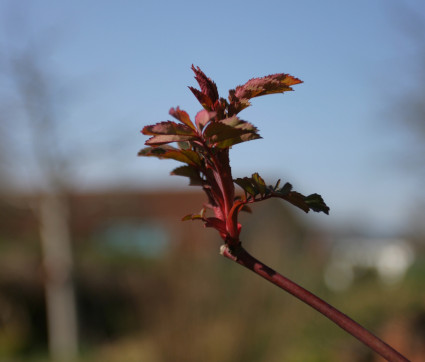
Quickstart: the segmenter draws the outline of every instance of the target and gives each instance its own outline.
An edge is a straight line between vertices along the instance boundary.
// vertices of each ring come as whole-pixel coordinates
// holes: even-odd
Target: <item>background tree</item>
[[[68,153],[64,152],[58,132],[61,117],[58,112],[58,90],[54,80],[47,70],[46,55],[37,46],[21,44],[22,48],[4,48],[2,53],[7,54],[7,61],[2,62],[2,76],[9,88],[2,91],[9,97],[3,97],[2,108],[8,111],[3,113],[2,128],[15,131],[5,135],[9,141],[4,154],[2,179],[12,180],[18,177],[27,177],[26,187],[33,191],[37,190],[38,196],[32,206],[39,223],[39,232],[41,244],[48,326],[49,351],[52,359],[58,361],[74,359],[77,354],[78,347],[77,318],[73,277],[73,264],[71,238],[68,223],[68,209],[66,198],[69,188],[67,173],[71,159]],[[12,134],[20,136],[20,139],[11,140]],[[11,188],[11,182],[7,183]]]

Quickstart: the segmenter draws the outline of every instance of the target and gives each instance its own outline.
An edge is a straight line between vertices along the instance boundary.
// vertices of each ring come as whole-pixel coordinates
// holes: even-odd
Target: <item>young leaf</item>
[[[212,102],[213,105],[219,98],[217,87],[215,83],[203,73],[199,67],[194,68],[194,65],[192,65],[192,70],[193,70],[195,74],[195,78],[197,81],[201,89],[202,93],[208,96],[208,97]]]
[[[229,96],[228,98],[230,103],[228,107],[228,115],[231,116],[235,115],[244,109],[250,106],[251,104],[248,99],[240,99],[235,96],[235,91],[236,90],[233,89],[229,90]]]
[[[285,195],[281,195],[281,199],[282,198],[306,212],[309,212],[310,208],[308,204],[305,201],[305,196],[297,192],[293,191],[291,191]]]
[[[142,133],[146,135],[154,135],[144,143],[147,145],[161,145],[173,142],[177,142],[186,141],[194,138],[196,134],[194,130],[184,124],[178,124],[171,121],[161,122],[154,125],[146,126],[143,128]]]
[[[313,211],[318,212],[324,212],[325,214],[329,214],[329,208],[325,203],[323,199],[319,194],[315,193],[310,195],[305,198],[305,201]]]
[[[169,114],[180,121],[184,124],[188,126],[193,130],[196,131],[196,129],[194,125],[190,119],[189,115],[178,107],[176,108],[171,108],[169,112]]]
[[[182,220],[182,221],[193,220],[204,220],[204,216],[206,211],[205,207],[203,208],[202,208],[199,214],[189,214],[183,217]]]
[[[235,201],[227,217],[226,224],[226,228],[231,237],[238,241],[240,231],[241,229],[241,225],[237,220],[239,212],[242,210],[245,205],[245,202],[241,201]]]
[[[197,214],[187,214],[189,215],[185,215],[182,219],[182,221],[195,220],[203,220],[203,217],[201,215]]]
[[[226,148],[230,147],[235,144],[255,139],[261,138],[256,132],[256,128],[246,122],[245,123],[246,128],[234,126],[227,125],[221,121],[219,122],[212,122],[205,128],[204,132],[204,136],[208,139],[211,144],[215,144],[216,147],[221,148]]]
[[[226,234],[226,225],[224,221],[219,219],[219,218],[214,217],[210,217],[205,219],[205,226],[208,227],[212,227],[219,231],[220,233],[225,234]]]
[[[219,121],[220,123],[239,129],[255,133],[258,133],[258,129],[250,123],[242,120],[240,119],[236,116],[233,116]]]
[[[209,111],[212,111],[213,107],[213,103],[212,101],[208,96],[197,89],[189,86],[190,87],[188,87],[197,99],[199,102],[204,108],[205,109]]]
[[[195,117],[196,127],[197,125],[198,129],[202,131],[205,126],[212,118],[216,116],[216,112],[208,112],[208,111],[204,109],[197,113],[197,114]]]
[[[308,196],[307,197],[295,191],[291,191],[293,185],[286,183],[282,189],[277,192],[273,192],[272,196],[281,198],[287,201],[303,210],[303,211],[308,212],[312,210],[316,212],[323,212],[327,215],[329,212],[329,208],[324,202],[321,196],[317,194],[313,194]]]
[[[269,94],[282,93],[286,91],[292,91],[291,85],[302,83],[302,81],[290,75],[282,73],[270,75],[260,78],[253,78],[243,85],[236,88],[234,96],[240,99],[249,99],[260,96]]]
[[[251,195],[255,197],[257,194],[258,196],[259,191],[256,186],[252,183],[252,179],[247,177],[243,177],[245,178],[238,178],[233,181],[239,186],[246,192]]]
[[[257,134],[251,133],[246,133],[239,136],[228,138],[216,143],[215,146],[218,148],[223,148],[221,149],[229,148],[236,144],[253,140],[263,138]]]
[[[286,182],[283,187],[279,190],[280,193],[284,195],[288,194],[292,189],[293,187],[290,183]]]
[[[154,146],[158,145],[162,145],[174,142],[180,142],[189,140],[194,138],[192,137],[194,136],[174,135],[157,135],[159,136],[154,136],[148,139],[145,143],[146,145],[150,145]]]
[[[261,194],[265,194],[266,192],[267,187],[264,181],[258,173],[254,173],[252,176],[252,179]]]
[[[145,135],[181,135],[192,136],[196,135],[193,129],[183,124],[178,124],[174,122],[170,121],[160,122],[153,125],[145,126],[141,132]]]

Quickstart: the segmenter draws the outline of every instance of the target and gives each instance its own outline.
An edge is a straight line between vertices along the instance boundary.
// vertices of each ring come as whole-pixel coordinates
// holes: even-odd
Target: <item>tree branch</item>
[[[294,282],[281,275],[252,256],[240,245],[239,246],[230,248],[226,245],[222,245],[220,249],[220,254],[232,260],[245,267],[284,290],[291,294],[318,311],[356,338],[362,342],[390,362],[404,362],[410,361],[397,351],[353,320],[318,297]]]

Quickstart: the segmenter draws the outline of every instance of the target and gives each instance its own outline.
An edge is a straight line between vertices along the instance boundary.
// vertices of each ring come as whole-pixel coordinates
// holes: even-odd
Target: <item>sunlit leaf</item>
[[[240,99],[235,96],[235,91],[236,90],[233,89],[229,90],[229,98],[228,96],[229,101],[228,112],[229,116],[231,116],[235,115],[251,105],[251,104],[248,99]]]
[[[243,130],[247,132],[257,133],[259,131],[258,130],[255,126],[248,122],[244,121],[240,119],[237,116],[233,116],[219,121],[220,123],[233,127],[237,129]]]
[[[209,121],[216,116],[216,112],[208,112],[208,111],[204,109],[197,113],[197,114],[195,117],[196,126],[197,126],[199,130],[202,130]]]
[[[215,83],[203,73],[199,67],[194,68],[194,65],[192,65],[192,70],[193,70],[195,74],[195,78],[197,81],[200,87],[203,94],[207,95],[212,102],[214,104],[219,98],[217,87]]]
[[[216,147],[221,148],[227,148],[232,146],[235,144],[247,141],[256,139],[261,138],[256,132],[256,127],[247,127],[247,129],[235,127],[226,124],[222,122],[212,122],[205,128],[204,133],[205,137],[209,140],[210,143],[215,144]],[[245,124],[250,125],[246,121]]]
[[[194,130],[184,124],[178,124],[174,122],[169,121],[165,122],[161,122],[153,125],[145,126],[141,132],[146,135],[154,135],[144,143],[147,145],[161,145],[173,142],[177,142],[186,141],[194,138],[196,134]]]
[[[197,134],[192,128],[187,126],[184,124],[178,124],[174,122],[170,121],[160,122],[153,125],[145,126],[141,132],[145,135],[174,135],[193,136]]]
[[[175,135],[157,135],[159,136],[154,136],[149,139],[145,142],[146,145],[150,145],[154,146],[155,145],[162,145],[174,142],[180,142],[189,140],[193,138],[193,136]]]
[[[199,102],[206,110],[211,111],[213,107],[213,103],[211,99],[208,96],[197,89],[193,87],[188,87],[192,92],[195,96]]]
[[[261,78],[254,78],[250,80],[242,86],[238,86],[235,90],[235,96],[239,99],[249,99],[260,96],[269,94],[282,93],[286,91],[291,91],[292,89],[291,85],[302,83],[302,81],[290,75],[282,73],[278,73],[280,74],[275,74],[266,76]]]
[[[188,126],[193,130],[196,131],[196,129],[194,125],[190,119],[189,115],[184,110],[180,110],[180,108],[178,107],[176,108],[171,108],[169,112],[169,114],[180,121],[184,124]]]

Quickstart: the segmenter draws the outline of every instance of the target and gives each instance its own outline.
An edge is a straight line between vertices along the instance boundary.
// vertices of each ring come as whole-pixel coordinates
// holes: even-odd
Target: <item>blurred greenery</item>
[[[176,241],[179,232],[174,229],[174,237],[165,251],[154,257],[148,253],[118,250],[107,242],[103,233],[95,232],[75,237],[74,250],[76,265],[75,270],[80,337],[80,362],[97,361],[107,362],[124,361],[224,361],[372,361],[374,357],[365,347],[314,310],[238,265],[220,256],[218,252],[220,241],[218,235],[196,222],[177,223],[182,230],[189,228],[195,230],[194,239],[203,234],[206,240],[196,240],[201,248],[192,248],[193,240]],[[266,206],[256,208],[254,215],[245,215],[242,220],[244,226],[242,239],[249,251],[278,271],[309,289],[379,335],[387,336],[387,330],[408,334],[425,310],[423,286],[425,282],[425,254],[419,254],[402,282],[391,286],[383,285],[374,273],[366,273],[343,292],[330,291],[324,282],[323,273],[331,251],[325,232],[304,224],[277,200]],[[43,272],[40,268],[40,254],[36,235],[16,238],[11,233],[0,240],[0,361],[44,361],[48,359],[43,287]]]

